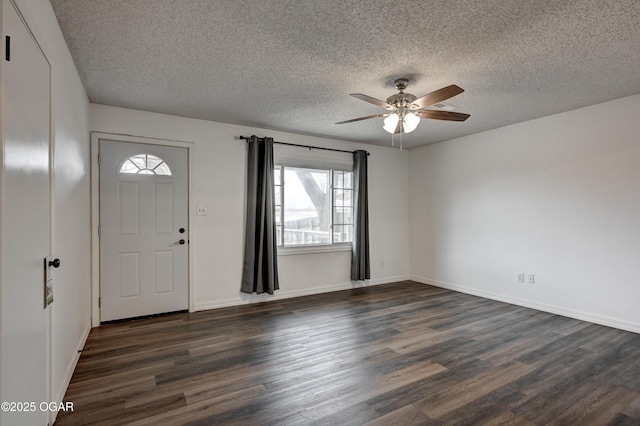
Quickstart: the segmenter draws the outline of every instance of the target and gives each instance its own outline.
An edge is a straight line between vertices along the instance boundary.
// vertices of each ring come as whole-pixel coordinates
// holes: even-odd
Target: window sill
[[[288,247],[278,247],[277,251],[277,255],[280,256],[296,255],[307,254],[326,253],[333,252],[348,252],[352,250],[352,246],[350,242],[345,244],[336,244],[332,245],[312,246]]]

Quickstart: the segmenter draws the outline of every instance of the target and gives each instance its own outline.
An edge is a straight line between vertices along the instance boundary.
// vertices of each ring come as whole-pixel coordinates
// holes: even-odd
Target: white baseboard
[[[400,276],[396,277],[391,277],[376,279],[360,282],[351,282],[328,286],[297,290],[289,290],[281,289],[276,291],[274,295],[263,294],[259,295],[249,295],[242,294],[235,298],[225,299],[199,303],[195,304],[193,311],[200,311],[225,307],[236,306],[291,298],[332,292],[376,285],[408,280],[410,276]]]
[[[455,284],[422,277],[411,276],[410,280],[463,293],[503,302],[563,316],[619,329],[636,333],[640,333],[640,324],[620,319],[608,317],[592,313],[574,310],[569,308],[532,301],[507,295],[488,292]]]
[[[62,402],[78,362],[81,354],[80,350],[81,351],[85,345],[87,339],[91,329],[91,324],[88,324],[85,330],[84,330],[76,351],[76,353],[69,363],[61,384],[55,396],[54,401],[57,402]]]
[[[68,365],[60,386],[54,396],[53,402],[61,403],[67,401],[63,401],[74,372],[80,357],[81,351],[85,345],[91,329],[91,323],[89,323],[83,332],[80,340],[75,354],[70,361]],[[57,417],[57,411],[56,411],[52,420],[55,421],[55,417]]]

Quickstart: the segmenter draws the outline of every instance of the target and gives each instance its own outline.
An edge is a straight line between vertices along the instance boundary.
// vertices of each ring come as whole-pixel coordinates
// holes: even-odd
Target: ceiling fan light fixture
[[[385,118],[384,121],[383,129],[389,133],[394,134],[395,131],[400,117],[397,113],[392,113]]]
[[[409,133],[415,130],[417,127],[420,121],[420,117],[413,113],[409,112],[404,116],[403,123],[404,132]]]
[[[409,112],[402,115],[402,133],[410,133],[416,129],[420,121],[420,117],[413,113]],[[402,113],[394,112],[386,117],[384,121],[383,129],[389,133],[393,134],[396,133],[397,128]]]

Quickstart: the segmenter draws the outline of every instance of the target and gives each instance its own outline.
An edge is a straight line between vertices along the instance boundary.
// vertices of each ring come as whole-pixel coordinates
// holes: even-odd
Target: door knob
[[[180,239],[178,242],[178,244],[183,245],[184,245],[186,241],[184,239]]]
[[[60,259],[57,258],[52,261],[49,261],[48,264],[49,267],[59,268],[61,264]]]

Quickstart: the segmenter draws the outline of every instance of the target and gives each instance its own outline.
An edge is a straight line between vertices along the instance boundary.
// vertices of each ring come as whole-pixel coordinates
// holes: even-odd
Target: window
[[[123,162],[119,170],[119,173],[124,174],[138,174],[149,175],[172,176],[172,173],[170,168],[166,162],[158,157],[150,154],[137,154],[130,157]]]
[[[353,233],[353,173],[349,171],[281,165],[277,165],[274,171],[277,239],[278,246],[283,247],[329,245],[352,242]]]

